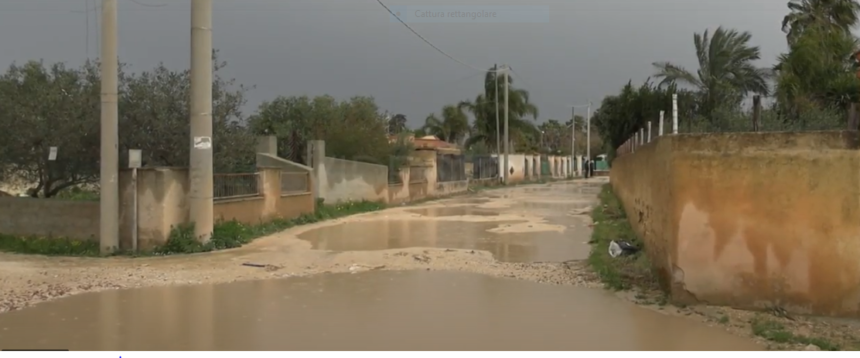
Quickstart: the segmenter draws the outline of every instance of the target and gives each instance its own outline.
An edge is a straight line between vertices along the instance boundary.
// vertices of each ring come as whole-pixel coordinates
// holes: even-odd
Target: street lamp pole
[[[590,143],[590,123],[591,109],[591,105],[590,100],[587,108],[586,127],[586,142],[587,140],[586,157],[590,160],[591,158],[590,148],[591,150]]]
[[[503,65],[504,71],[504,146],[505,150],[504,163],[504,172],[505,184],[507,184],[509,177],[509,152],[510,148],[509,131],[509,69],[507,65]]]
[[[570,172],[575,175],[576,168],[575,145],[575,107],[576,106],[572,107],[571,128],[571,155],[570,164],[571,162]]]

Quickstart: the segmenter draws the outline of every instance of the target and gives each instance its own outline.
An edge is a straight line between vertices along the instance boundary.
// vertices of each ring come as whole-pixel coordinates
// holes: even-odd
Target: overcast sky
[[[541,112],[539,120],[569,118],[571,104],[598,103],[606,94],[613,94],[630,79],[639,84],[653,72],[652,61],[670,60],[695,70],[693,33],[721,25],[751,32],[764,57],[761,65],[770,65],[786,46],[780,27],[788,0],[565,0],[496,1],[460,0],[383,0],[389,7],[456,6],[467,5],[492,11],[494,6],[523,5],[549,7],[548,21],[526,15],[517,22],[506,21],[517,16],[507,16],[495,22],[447,23],[431,22],[409,23],[415,30],[466,66],[437,52],[396,21],[374,0],[214,0],[213,43],[229,64],[224,74],[256,88],[249,94],[250,112],[260,102],[279,96],[329,94],[342,99],[357,95],[374,96],[382,109],[405,114],[413,127],[421,124],[428,113],[441,111],[441,106],[476,97],[482,90],[482,73],[471,67],[487,68],[496,63],[507,63],[515,70],[514,85],[528,89]],[[98,55],[97,13],[91,9],[102,0],[0,0],[0,65],[40,58],[48,62],[63,61],[75,66]],[[119,0],[119,55],[136,70],[150,69],[161,62],[174,69],[185,69],[189,64],[190,0],[135,0],[141,3],[167,6],[145,7],[128,0]],[[88,22],[85,10],[88,1],[91,10]],[[86,47],[89,24],[89,53]]]

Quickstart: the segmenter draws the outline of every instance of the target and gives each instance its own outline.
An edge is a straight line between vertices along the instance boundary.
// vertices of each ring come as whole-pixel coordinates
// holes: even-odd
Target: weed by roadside
[[[58,193],[54,198],[59,200],[82,201],[99,201],[99,192],[96,190],[83,189],[83,188],[75,186],[63,190]]]
[[[116,254],[138,256],[182,254],[206,252],[239,247],[257,238],[271,234],[296,226],[367,212],[376,211],[385,208],[385,204],[376,202],[362,201],[325,205],[319,200],[316,211],[312,214],[305,214],[293,219],[278,219],[255,225],[249,225],[234,221],[226,221],[215,224],[210,242],[204,245],[194,239],[193,225],[184,225],[174,228],[165,244],[150,251],[137,253],[123,252]],[[25,237],[0,234],[0,251],[13,253],[58,256],[99,256],[99,242],[94,240],[79,240],[64,238],[40,237]]]
[[[771,342],[785,344],[813,345],[817,347],[821,350],[830,351],[836,351],[841,350],[840,346],[826,339],[817,337],[810,337],[794,333],[785,327],[782,323],[758,316],[756,316],[751,322],[752,333],[757,336],[761,337]]]
[[[656,278],[652,271],[650,263],[645,252],[641,250],[635,254],[613,258],[609,254],[608,250],[611,240],[626,241],[642,249],[643,244],[633,230],[628,221],[623,207],[620,201],[614,193],[610,185],[606,183],[599,194],[599,204],[592,210],[593,228],[592,238],[589,242],[592,246],[588,261],[590,266],[607,287],[616,290],[626,290],[634,288],[647,289],[658,289],[658,284]]]
[[[26,237],[11,235],[0,234],[0,251],[5,252],[32,254],[37,254],[51,256],[98,256],[100,251],[99,242],[92,240],[81,240],[66,238],[40,237]]]
[[[152,250],[152,254],[159,255],[184,254],[214,251],[239,247],[252,241],[257,238],[265,236],[296,226],[367,212],[376,211],[385,208],[385,204],[377,202],[361,201],[342,203],[331,205],[325,205],[320,199],[317,204],[317,210],[312,214],[304,214],[294,219],[276,219],[269,222],[256,225],[249,225],[234,221],[219,222],[214,226],[212,236],[208,244],[202,244],[194,238],[194,225],[184,225],[174,228],[166,243]]]

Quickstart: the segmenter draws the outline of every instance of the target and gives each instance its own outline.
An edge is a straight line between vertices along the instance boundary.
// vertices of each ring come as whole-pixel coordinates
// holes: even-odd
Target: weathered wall
[[[45,199],[10,197],[0,197],[0,233],[4,234],[26,236],[32,235],[37,236],[64,237],[79,239],[96,239],[99,234],[99,202],[73,201],[67,201],[52,199]]]
[[[860,317],[860,190],[860,161],[857,132],[819,132],[815,133],[756,133],[665,136],[615,160],[611,170],[612,186],[623,202],[631,223],[646,243],[648,254],[675,300],[690,302],[697,301],[743,307],[781,306],[793,312]]]
[[[504,155],[499,156],[499,170],[503,172],[502,177],[506,175],[509,183],[513,183],[525,181],[526,178],[525,173],[525,158],[528,156],[521,154],[508,154],[508,168],[505,170],[504,163]],[[510,172],[512,168],[514,172]]]
[[[410,178],[410,168],[407,167],[400,170],[399,176],[400,180],[398,184],[389,184],[388,189],[388,203],[393,204],[399,204],[410,200],[409,186]]]
[[[434,191],[434,195],[439,196],[445,196],[457,194],[466,192],[468,190],[469,182],[468,180],[459,181],[445,182],[438,183]]]
[[[166,241],[172,228],[189,221],[187,194],[189,190],[188,172],[187,168],[146,168],[138,170],[138,248],[150,248]],[[120,248],[132,248],[133,226],[133,199],[132,172],[128,170],[122,170],[119,178],[120,194]]]
[[[384,202],[388,200],[388,170],[386,166],[327,157],[322,161],[318,176],[320,197],[324,199],[326,203],[333,203],[347,201],[358,201],[363,200]]]

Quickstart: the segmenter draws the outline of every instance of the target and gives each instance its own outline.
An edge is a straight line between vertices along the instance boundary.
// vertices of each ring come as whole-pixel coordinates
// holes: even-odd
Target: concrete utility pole
[[[677,94],[672,94],[672,121],[673,119],[672,128],[672,134],[678,134],[678,107],[677,100],[678,102]]]
[[[494,95],[495,105],[496,141],[496,154],[498,159],[501,152],[501,140],[500,131],[499,110],[498,87],[498,65],[494,63],[495,96]]]
[[[572,174],[575,175],[576,170],[577,166],[575,154],[575,105],[572,109],[571,133],[571,167],[570,169]]]
[[[664,112],[662,109],[659,113],[659,127],[658,136],[663,136],[664,134]]]
[[[507,65],[503,65],[504,69],[504,141],[505,145],[504,168],[504,173],[505,183],[508,184],[509,170],[509,152],[510,148],[509,131],[509,73]]]
[[[102,0],[102,19],[103,23],[101,37],[101,95],[100,182],[100,251],[103,255],[115,252],[119,245],[119,207],[118,168],[119,164],[118,155],[118,65],[117,42],[117,0]]]
[[[587,148],[586,153],[589,160],[591,159],[590,150],[590,121],[591,109],[591,105],[590,100],[587,109],[587,114],[586,123],[587,121],[586,130]]]
[[[191,79],[190,128],[191,139],[190,162],[190,190],[189,195],[190,217],[195,226],[195,237],[202,243],[206,243],[210,240],[213,230],[213,173],[212,130],[212,0],[191,0]]]

